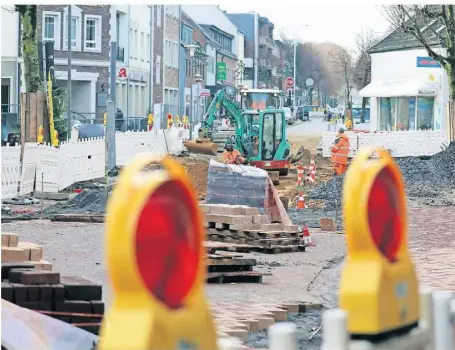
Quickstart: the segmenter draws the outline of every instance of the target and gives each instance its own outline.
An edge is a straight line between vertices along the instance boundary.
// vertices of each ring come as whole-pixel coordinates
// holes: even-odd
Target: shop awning
[[[412,96],[436,96],[436,89],[433,87],[429,87],[424,81],[418,80],[404,80],[402,81],[373,81],[359,92],[359,95],[363,97],[389,97]]]

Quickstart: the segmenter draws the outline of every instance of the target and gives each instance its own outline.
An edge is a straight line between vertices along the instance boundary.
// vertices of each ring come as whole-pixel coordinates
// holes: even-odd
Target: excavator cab
[[[287,175],[289,167],[289,163],[287,160],[290,150],[290,145],[286,138],[286,127],[285,112],[281,110],[271,109],[266,109],[258,112],[249,111],[243,113],[244,121],[244,140],[242,145],[245,153],[248,154],[250,162],[257,167],[267,170],[279,170],[281,175]]]

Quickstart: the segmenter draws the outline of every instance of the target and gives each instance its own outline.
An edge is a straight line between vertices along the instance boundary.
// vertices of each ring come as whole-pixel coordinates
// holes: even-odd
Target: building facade
[[[441,130],[444,134],[447,130],[446,107],[449,96],[449,90],[447,73],[438,62],[428,56],[427,51],[413,38],[397,32],[393,32],[370,49],[371,59],[371,83],[359,92],[361,96],[370,97],[370,124],[372,130],[388,130],[392,131],[405,130]],[[441,46],[440,38],[432,40],[432,32],[441,32],[445,28],[442,24],[432,23],[434,27],[432,31],[422,25],[422,32],[426,35],[430,35],[429,42],[437,54],[447,55],[446,49]]]
[[[153,107],[152,90],[151,84],[152,74],[152,63],[151,59],[152,51],[152,20],[153,10],[152,6],[146,5],[115,5],[115,30],[112,31],[113,35],[112,40],[117,42],[117,52],[116,56],[117,66],[117,71],[123,68],[127,70],[127,79],[121,79],[117,78],[116,82],[117,86],[116,93],[116,107],[120,109],[124,113],[124,117],[146,117]],[[130,129],[135,128],[132,124],[127,126]],[[131,118],[130,122],[134,124],[135,120]]]
[[[207,87],[210,91],[212,96],[221,88],[226,88],[229,93],[234,94],[236,85],[236,73],[238,60],[239,46],[239,30],[234,23],[232,23],[225,12],[215,5],[182,5],[183,9],[203,30],[206,35],[210,40],[210,47],[206,50],[210,57],[207,69],[210,73],[207,77]],[[226,79],[217,79],[216,72],[217,63],[221,63],[226,62]],[[216,47],[215,64],[212,66],[211,61]],[[211,45],[214,41],[215,45]]]
[[[164,5],[164,70],[163,85],[164,107],[164,114],[170,113],[174,115],[177,115],[179,111],[179,96],[178,98],[179,80],[180,52],[180,19],[181,5]]]
[[[73,111],[88,120],[102,117],[107,107],[107,96],[109,92],[110,53],[111,19],[116,17],[111,16],[112,6],[98,5],[71,5],[71,22],[72,28],[71,35],[72,67],[71,71],[72,89],[71,99]],[[54,63],[56,86],[66,90],[68,75],[68,45],[67,34],[68,6],[60,5],[39,5],[37,11],[37,32],[38,40],[42,42],[50,41],[54,42]]]
[[[14,5],[3,4],[1,10],[1,40],[2,44],[1,53],[1,113],[18,113],[19,97],[19,90],[20,72],[19,68],[20,42],[20,19],[19,14],[14,9]]]
[[[249,88],[258,88],[259,48],[259,15],[253,12],[251,13],[242,13],[238,14],[228,13],[227,16],[237,27],[244,35],[244,54],[243,63],[245,64],[244,69],[244,76],[243,85]]]

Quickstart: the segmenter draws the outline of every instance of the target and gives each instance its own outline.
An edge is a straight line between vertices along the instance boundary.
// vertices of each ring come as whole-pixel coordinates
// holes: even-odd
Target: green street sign
[[[227,79],[227,73],[226,62],[216,62],[216,80],[219,81],[223,81]]]

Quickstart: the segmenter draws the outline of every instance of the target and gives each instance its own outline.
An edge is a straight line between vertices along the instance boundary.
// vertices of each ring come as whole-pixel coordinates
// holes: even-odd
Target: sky
[[[275,38],[279,38],[282,29],[290,39],[295,38],[304,42],[332,42],[356,51],[356,36],[363,30],[371,29],[379,38],[387,32],[388,23],[381,13],[381,7],[366,3],[359,4],[340,2],[340,4],[332,3],[315,4],[314,1],[304,1],[292,3],[281,2],[281,7],[274,2],[270,3],[264,2],[260,7],[254,2],[244,1],[220,2],[221,9],[231,13],[246,13],[252,11],[258,12],[262,16],[267,17],[275,26]]]

